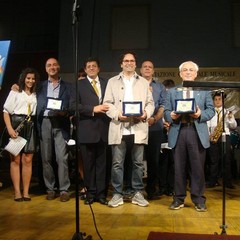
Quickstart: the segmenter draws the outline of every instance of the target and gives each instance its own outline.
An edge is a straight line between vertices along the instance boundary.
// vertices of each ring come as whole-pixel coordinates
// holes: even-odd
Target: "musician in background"
[[[32,159],[36,148],[35,144],[36,140],[34,128],[34,118],[36,111],[37,100],[36,99],[36,84],[39,80],[39,75],[37,71],[31,68],[27,68],[22,71],[19,80],[19,91],[15,91],[11,90],[5,102],[4,106],[3,115],[6,126],[8,133],[11,138],[16,138],[20,136],[24,137],[27,141],[27,142],[22,151],[16,156],[10,154],[10,173],[14,188],[15,195],[14,200],[18,202],[25,201],[30,201],[29,190],[32,172]],[[23,128],[19,132],[15,129],[24,122]],[[22,176],[23,195],[21,192],[20,186],[21,178]],[[29,119],[25,122],[26,117]]]
[[[215,110],[216,110],[215,115],[212,119],[207,122],[210,136],[210,148],[208,149],[209,163],[209,180],[206,184],[206,187],[211,188],[219,185],[218,178],[221,173],[222,166],[221,168],[221,147],[222,143],[221,139],[222,131],[222,97],[221,92],[217,92],[213,95],[213,99]],[[224,129],[225,127],[226,139],[226,164],[224,167],[226,175],[226,187],[231,189],[235,188],[231,181],[231,153],[230,130],[236,129],[237,123],[232,112],[228,112],[224,109],[225,116],[224,120],[225,124]]]

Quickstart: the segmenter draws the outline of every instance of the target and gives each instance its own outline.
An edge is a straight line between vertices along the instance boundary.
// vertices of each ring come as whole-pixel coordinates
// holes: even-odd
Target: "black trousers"
[[[205,179],[204,170],[206,151],[201,144],[196,130],[194,126],[187,126],[181,128],[179,134],[176,146],[173,150],[174,156],[174,193],[175,191],[174,200],[183,203],[186,196],[186,192],[187,178],[189,175],[191,185],[190,188],[192,202],[196,204],[201,203],[205,203],[206,199],[204,195],[205,185]]]
[[[225,172],[225,179],[227,184],[230,184],[232,176],[231,171],[231,149],[230,136],[226,134],[226,152],[224,158],[225,156],[225,166],[222,167],[222,145],[221,136],[216,144],[212,143],[211,144],[209,150],[208,148],[209,164],[209,183],[211,184],[215,184],[218,180],[219,177],[223,175],[223,174],[222,170],[226,171]]]
[[[147,162],[147,182],[146,191],[148,195],[153,195],[156,191],[156,186],[159,182],[159,175],[160,171],[159,166],[160,156],[161,140],[161,136],[162,132],[160,131],[149,131],[149,136],[148,145],[145,146],[145,155]]]
[[[87,189],[87,197],[90,198],[97,198],[95,199],[105,198],[107,193],[106,168],[107,170],[106,163],[106,152],[107,144],[101,140],[97,143],[80,144],[80,147],[82,155],[84,172],[84,184]]]

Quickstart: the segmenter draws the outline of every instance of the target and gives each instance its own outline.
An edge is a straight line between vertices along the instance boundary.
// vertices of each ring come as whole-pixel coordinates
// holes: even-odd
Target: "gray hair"
[[[183,62],[179,67],[179,69],[180,73],[182,69],[184,64],[188,63],[192,63],[194,66],[194,67],[198,73],[199,67],[196,63],[195,63],[191,61],[185,61],[187,62]]]

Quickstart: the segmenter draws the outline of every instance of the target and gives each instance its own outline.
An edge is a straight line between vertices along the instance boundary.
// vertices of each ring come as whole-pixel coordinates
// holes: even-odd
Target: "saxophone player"
[[[223,129],[222,128],[222,112],[223,108],[222,103],[222,95],[220,91],[216,91],[213,96],[213,101],[215,109],[215,115],[212,119],[207,122],[209,131],[210,141],[210,148],[208,149],[209,165],[209,173],[208,180],[205,187],[211,188],[219,185],[218,178],[222,175],[221,170],[221,148],[222,144],[221,137]],[[226,179],[226,187],[231,189],[235,188],[231,181],[231,151],[230,134],[230,130],[237,128],[237,123],[232,112],[228,112],[224,109],[225,116],[224,121],[225,125],[224,128],[226,136],[226,159],[225,163],[226,163],[225,167]]]

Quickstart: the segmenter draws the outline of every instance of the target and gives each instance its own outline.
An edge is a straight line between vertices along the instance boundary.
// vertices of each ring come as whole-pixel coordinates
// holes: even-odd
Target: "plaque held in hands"
[[[196,112],[196,106],[195,99],[193,98],[190,98],[186,99],[176,99],[175,102],[175,113],[177,114],[192,113]]]
[[[123,116],[131,116],[135,117],[142,116],[143,112],[142,111],[142,102],[140,101],[133,101],[129,102],[123,102]]]

